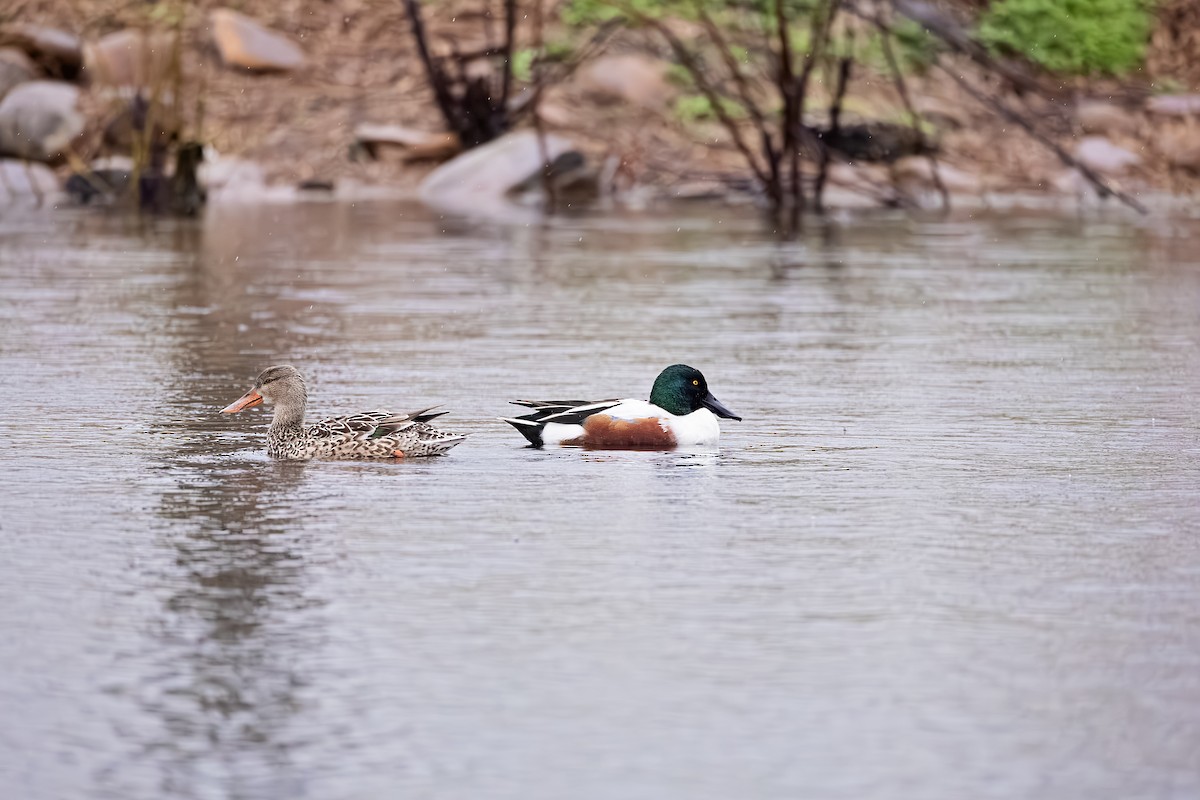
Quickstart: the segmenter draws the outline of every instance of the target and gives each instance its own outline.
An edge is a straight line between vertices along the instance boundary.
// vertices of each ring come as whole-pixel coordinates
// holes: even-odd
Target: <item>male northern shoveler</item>
[[[687,365],[677,364],[664,369],[654,382],[649,402],[633,399],[591,402],[571,401],[512,401],[516,404],[533,409],[532,413],[503,420],[514,426],[535,448],[547,445],[580,446],[595,449],[636,449],[663,450],[678,447],[716,445],[721,431],[716,417],[742,420],[710,394],[705,377],[697,370]]]
[[[427,422],[448,412],[434,412],[429,408],[404,414],[394,414],[383,409],[323,420],[309,426],[304,425],[307,394],[303,376],[291,365],[269,367],[258,376],[252,388],[236,401],[223,409],[222,413],[232,414],[263,403],[274,404],[275,410],[267,438],[269,456],[285,460],[308,460],[314,458],[349,459],[373,459],[430,456],[443,454],[461,442],[466,436],[436,429]]]

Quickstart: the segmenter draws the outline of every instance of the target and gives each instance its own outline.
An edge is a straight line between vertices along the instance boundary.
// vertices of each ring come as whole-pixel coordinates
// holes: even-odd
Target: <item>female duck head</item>
[[[701,372],[692,367],[677,363],[664,369],[654,382],[650,398],[651,403],[676,416],[686,415],[702,408],[707,408],[720,417],[741,421],[741,417],[734,414],[710,393],[706,380]]]
[[[281,412],[285,409],[293,412],[298,411],[302,418],[307,399],[306,387],[300,372],[290,365],[281,365],[268,368],[257,377],[252,388],[236,401],[222,410],[222,413],[232,414],[263,403],[278,404]]]

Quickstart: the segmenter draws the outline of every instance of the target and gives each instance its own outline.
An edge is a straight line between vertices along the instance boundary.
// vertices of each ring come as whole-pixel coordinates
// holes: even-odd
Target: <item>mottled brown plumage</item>
[[[312,425],[304,426],[307,393],[303,378],[293,366],[283,365],[268,368],[261,373],[250,390],[222,412],[231,414],[264,403],[274,404],[275,410],[267,438],[269,456],[285,460],[334,459],[376,459],[430,456],[444,454],[466,437],[433,427],[429,421],[445,413],[428,408],[401,414],[378,410],[322,420]]]

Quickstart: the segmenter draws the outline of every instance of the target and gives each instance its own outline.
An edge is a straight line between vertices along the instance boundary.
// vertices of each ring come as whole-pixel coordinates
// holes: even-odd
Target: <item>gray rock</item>
[[[456,136],[450,133],[431,133],[399,125],[362,123],[355,128],[355,141],[358,148],[373,160],[379,159],[385,150],[394,149],[403,151],[405,161],[422,160],[444,160],[460,152],[462,148]]]
[[[252,19],[231,9],[222,8],[213,11],[210,16],[213,36],[223,61],[228,65],[261,72],[290,71],[302,68],[305,63],[304,53],[295,43],[282,34],[268,29]]]
[[[894,165],[893,173],[897,182],[909,190],[936,190],[937,182],[934,177],[933,166],[928,158],[915,156],[899,159]],[[980,177],[940,161],[937,168],[937,176],[946,190],[953,194],[980,194],[984,188]]]
[[[1092,136],[1083,138],[1076,147],[1075,157],[1083,164],[1099,173],[1107,175],[1119,175],[1140,164],[1143,158],[1138,154],[1113,144],[1103,137]]]
[[[508,134],[485,145],[469,150],[432,171],[419,186],[419,195],[422,201],[433,207],[456,213],[487,216],[510,216],[515,207],[509,200],[508,194],[519,187],[530,185],[546,163],[543,156],[552,163],[574,150],[572,143],[564,138],[553,134],[546,134],[544,154],[536,132],[527,130]]]
[[[10,48],[0,48],[0,100],[18,84],[34,80],[37,76],[38,71],[36,66],[22,50]]]
[[[212,152],[199,167],[199,181],[208,194],[209,201],[214,203],[251,202],[262,200],[268,193],[264,168],[256,162],[231,156],[224,157]]]
[[[1164,95],[1151,98],[1146,104],[1147,112],[1163,116],[1178,117],[1200,116],[1200,94],[1184,94],[1180,95]]]
[[[123,30],[108,35],[84,46],[84,74],[93,84],[112,87],[147,87],[166,81],[175,45],[173,37],[167,34],[148,34],[134,30]]]
[[[9,46],[22,50],[48,75],[68,80],[77,79],[83,63],[82,42],[77,36],[58,29],[26,23],[15,23],[0,26],[0,47]]]
[[[638,54],[605,55],[589,63],[581,71],[578,78],[579,86],[592,95],[602,100],[623,101],[652,110],[665,108],[673,91],[666,80],[667,64],[661,60]]]
[[[0,203],[26,197],[33,198],[44,198],[57,194],[59,190],[58,181],[53,170],[43,164],[31,163],[27,161],[0,159]]]
[[[64,188],[69,197],[77,204],[86,205],[95,202],[111,202],[125,195],[130,189],[133,172],[131,168],[118,168],[98,166],[93,164],[88,171],[72,173],[65,183]]]
[[[1200,132],[1188,129],[1163,138],[1158,143],[1158,150],[1171,166],[1192,173],[1200,173]]]
[[[84,118],[76,109],[80,91],[70,84],[52,81],[32,81],[19,85],[0,101],[0,154],[40,161],[50,161],[60,157],[70,144],[84,129]]]
[[[1138,116],[1112,103],[1093,100],[1086,100],[1078,103],[1075,113],[1077,121],[1084,132],[1088,134],[1131,134],[1137,131],[1138,123]]]

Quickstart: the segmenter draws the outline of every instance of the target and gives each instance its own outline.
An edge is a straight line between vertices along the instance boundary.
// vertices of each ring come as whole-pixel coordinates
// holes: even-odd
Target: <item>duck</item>
[[[381,409],[325,419],[310,425],[304,424],[307,401],[306,383],[300,372],[292,364],[268,367],[258,375],[253,385],[243,396],[220,411],[225,414],[234,414],[264,403],[275,407],[267,438],[267,455],[273,458],[291,461],[305,461],[316,458],[329,459],[395,459],[442,455],[464,440],[466,436],[433,427],[428,422],[449,412],[435,410],[437,406],[400,414]]]
[[[706,378],[699,370],[684,364],[675,364],[663,369],[654,382],[648,402],[637,399],[615,399],[599,401],[540,401],[518,400],[511,403],[533,410],[526,415],[500,418],[514,427],[535,449],[550,445],[598,449],[669,450],[679,447],[716,446],[720,436],[718,417],[740,421],[741,417],[729,410],[710,392]]]

